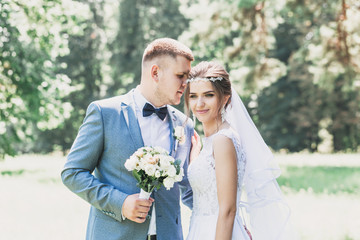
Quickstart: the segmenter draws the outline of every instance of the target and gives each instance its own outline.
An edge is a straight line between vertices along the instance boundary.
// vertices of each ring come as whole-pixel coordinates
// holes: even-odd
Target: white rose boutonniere
[[[180,126],[176,126],[178,127],[175,127],[174,132],[174,136],[176,140],[175,147],[175,151],[177,150],[178,144],[183,145],[185,143],[186,139],[184,127]]]

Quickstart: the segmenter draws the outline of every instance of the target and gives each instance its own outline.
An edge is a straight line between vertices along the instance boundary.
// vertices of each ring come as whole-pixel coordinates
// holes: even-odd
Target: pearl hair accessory
[[[187,80],[186,83],[190,83],[200,81],[212,81],[212,82],[224,80],[223,79],[222,77],[207,77],[203,78],[197,77],[196,78],[192,78]]]

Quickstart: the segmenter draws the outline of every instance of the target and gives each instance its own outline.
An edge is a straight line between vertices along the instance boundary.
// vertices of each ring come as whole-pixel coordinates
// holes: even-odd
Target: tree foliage
[[[322,142],[333,142],[326,150],[341,151],[347,150],[356,151],[359,147],[360,80],[359,65],[360,60],[359,51],[359,32],[360,6],[356,0],[341,0],[328,2],[301,0],[287,0],[277,1],[275,5],[270,1],[243,0],[233,1],[187,1],[187,16],[193,16],[190,23],[190,30],[181,37],[191,45],[200,60],[216,59],[224,63],[230,73],[234,86],[243,97],[253,99],[248,103],[257,107],[250,107],[254,120],[260,127],[270,146],[277,150],[282,148],[294,151],[308,150],[315,151],[322,147]]]
[[[186,0],[178,1],[156,0],[152,1],[142,0],[101,1],[85,0],[38,0],[34,1],[16,0],[1,0],[0,8],[0,156],[29,151],[52,151],[57,148],[65,151],[70,147],[84,116],[87,105],[93,100],[124,93],[140,82],[142,52],[148,43],[157,37],[170,37],[180,40],[192,48],[197,61],[215,59],[223,63],[229,72],[235,89],[239,92],[268,144],[275,150],[286,149],[290,151],[358,151],[360,144],[360,26],[360,6],[357,0],[314,1],[306,0],[280,0],[276,2],[261,0]]]
[[[57,31],[62,26],[56,19],[67,18],[61,11],[61,1],[45,1],[41,3],[35,3],[27,1],[11,1],[5,0],[0,2],[0,43],[2,51],[0,57],[0,117],[0,140],[1,146],[0,155],[8,154],[13,155],[20,149],[27,151],[31,150],[31,143],[36,141],[36,133],[38,129],[52,129],[57,127],[69,112],[70,103],[63,102],[63,97],[71,91],[68,87],[70,80],[66,75],[56,74],[58,67],[55,62],[55,56],[63,51],[63,42]]]
[[[111,95],[123,93],[140,83],[141,71],[141,65],[142,55],[146,45],[156,38],[167,37],[177,39],[180,34],[188,28],[188,20],[179,12],[179,1],[157,0],[150,1],[144,0],[122,0],[119,5],[119,25],[116,37],[109,45],[111,53],[110,63],[113,67],[112,74],[113,83],[110,85],[108,93]]]

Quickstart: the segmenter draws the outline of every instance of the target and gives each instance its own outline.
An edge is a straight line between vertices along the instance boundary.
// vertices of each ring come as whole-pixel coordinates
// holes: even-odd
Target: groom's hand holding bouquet
[[[129,218],[136,222],[144,222],[153,200],[150,196],[153,191],[159,189],[163,185],[168,190],[173,187],[174,183],[181,181],[184,175],[184,171],[180,164],[181,164],[181,160],[176,160],[169,155],[167,151],[160,147],[142,147],[137,150],[130,158],[126,160],[125,164],[126,170],[132,171],[133,175],[137,181],[137,185],[140,189],[139,199],[149,199],[150,205],[145,201],[142,206],[138,207],[136,211],[131,213],[131,216],[135,216],[135,219]]]

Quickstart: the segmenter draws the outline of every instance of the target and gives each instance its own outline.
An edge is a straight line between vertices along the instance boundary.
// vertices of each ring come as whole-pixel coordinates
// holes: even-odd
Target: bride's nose
[[[199,97],[197,102],[197,106],[199,107],[203,107],[205,105],[204,98],[203,97]]]

